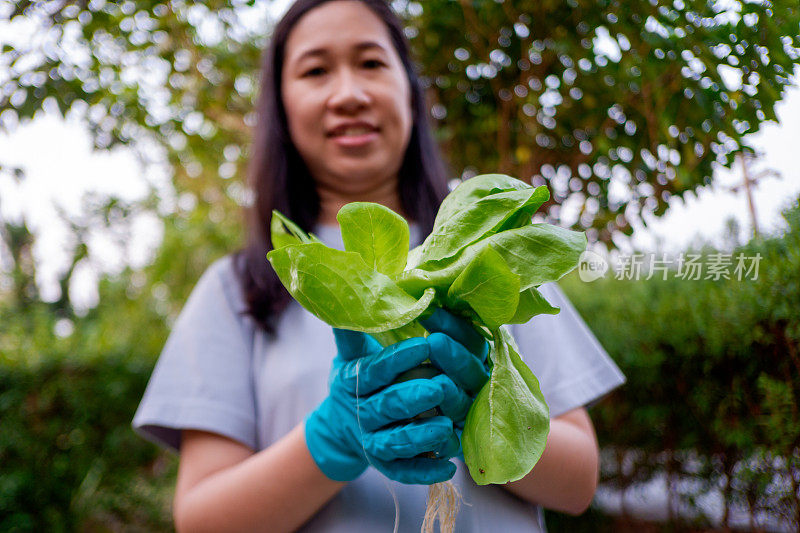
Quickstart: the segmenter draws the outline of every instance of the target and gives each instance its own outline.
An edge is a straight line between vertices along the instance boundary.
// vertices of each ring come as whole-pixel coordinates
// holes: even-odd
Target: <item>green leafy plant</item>
[[[385,345],[427,333],[417,320],[438,305],[470,321],[490,342],[491,377],[476,397],[467,417],[462,438],[464,457],[473,479],[479,484],[502,483],[519,479],[531,470],[543,452],[549,428],[549,412],[536,378],[520,357],[512,337],[502,325],[526,322],[536,314],[559,312],[536,290],[540,284],[558,279],[574,268],[586,242],[585,235],[546,224],[533,224],[530,217],[550,196],[545,186],[536,188],[507,175],[491,174],[474,177],[456,188],[442,203],[431,233],[421,245],[408,252],[409,226],[401,216],[378,204],[355,202],[344,206],[337,215],[346,251],[329,248],[276,211],[271,226],[274,249],[266,255],[284,285],[299,303],[331,326],[370,333]]]

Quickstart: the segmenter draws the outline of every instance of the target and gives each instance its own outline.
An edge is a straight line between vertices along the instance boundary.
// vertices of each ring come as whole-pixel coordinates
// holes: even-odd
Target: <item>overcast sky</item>
[[[653,247],[658,240],[663,240],[665,247],[674,249],[683,248],[698,236],[717,242],[724,229],[726,220],[731,216],[736,218],[742,227],[742,238],[748,238],[752,225],[744,191],[736,193],[729,191],[730,187],[743,183],[741,167],[737,163],[732,170],[723,169],[716,172],[713,186],[701,189],[696,197],[690,194],[685,202],[679,199],[670,202],[670,209],[663,218],[653,221],[649,228],[637,232],[635,240],[641,246]],[[782,210],[800,195],[800,166],[797,161],[800,150],[800,90],[795,76],[793,87],[786,91],[786,98],[775,107],[780,123],[770,122],[762,124],[761,131],[747,138],[758,150],[764,152],[764,157],[753,166],[754,170],[773,169],[780,173],[781,179],[769,177],[762,180],[754,190],[754,198],[760,230],[764,233],[775,233],[784,227],[780,214]]]

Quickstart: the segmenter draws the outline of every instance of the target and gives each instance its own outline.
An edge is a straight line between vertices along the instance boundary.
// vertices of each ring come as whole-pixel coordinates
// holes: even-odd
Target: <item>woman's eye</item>
[[[379,60],[373,59],[371,60],[367,60],[364,62],[364,66],[371,69],[376,68],[378,68],[383,65],[383,62]]]
[[[305,72],[303,76],[306,77],[311,77],[318,76],[325,73],[324,68],[320,67],[316,67]]]

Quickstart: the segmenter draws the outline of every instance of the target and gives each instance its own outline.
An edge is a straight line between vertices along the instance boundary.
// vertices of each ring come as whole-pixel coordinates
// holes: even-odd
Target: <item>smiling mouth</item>
[[[362,121],[354,121],[342,123],[327,132],[327,136],[335,146],[350,153],[355,150],[359,153],[372,148],[379,139],[380,132],[380,128],[370,122]]]
[[[375,131],[373,128],[363,127],[352,127],[354,128],[349,128],[334,135],[335,136],[343,136],[348,137],[355,136],[359,136],[374,132]]]
[[[364,126],[356,126],[350,127],[329,134],[329,137],[336,137],[340,138],[345,137],[358,137],[367,135],[373,133],[377,133],[377,128],[373,128]]]

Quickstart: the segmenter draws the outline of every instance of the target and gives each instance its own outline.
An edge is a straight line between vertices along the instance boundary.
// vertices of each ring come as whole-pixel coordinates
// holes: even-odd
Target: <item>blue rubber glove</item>
[[[305,429],[306,444],[315,462],[327,477],[339,481],[348,481],[357,478],[370,464],[391,479],[408,484],[430,484],[447,480],[454,475],[456,467],[449,459],[458,453],[460,445],[458,437],[454,430],[453,419],[463,420],[472,400],[445,375],[393,384],[397,376],[430,358],[430,347],[425,338],[409,339],[384,348],[373,338],[363,333],[334,329],[338,352],[333,362],[328,397],[306,418]],[[411,421],[412,417],[438,406],[445,415]],[[417,457],[431,451],[437,458]]]
[[[474,398],[489,378],[489,370],[487,366],[487,358],[489,346],[486,340],[475,329],[469,322],[456,316],[441,308],[437,308],[431,316],[419,322],[431,333],[427,338],[431,351],[431,361],[440,370],[448,376],[462,389],[466,391]]]
[[[475,329],[469,322],[452,314],[441,308],[437,308],[431,316],[419,322],[431,333],[427,338],[431,351],[431,362],[441,371],[448,376],[462,389],[469,393],[469,406],[490,377],[487,359],[489,348],[488,342]],[[454,456],[464,461],[461,439],[465,418],[454,419],[460,447]]]

